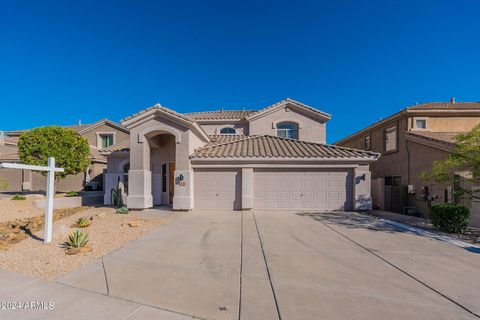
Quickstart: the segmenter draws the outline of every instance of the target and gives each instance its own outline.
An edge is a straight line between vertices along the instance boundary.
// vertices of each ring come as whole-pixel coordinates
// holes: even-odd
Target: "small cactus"
[[[75,226],[79,228],[85,228],[89,226],[90,225],[90,221],[87,219],[83,217],[81,218],[80,218],[76,221]]]
[[[117,209],[116,212],[116,213],[121,214],[128,214],[129,212],[128,208],[126,207],[121,207]]]
[[[74,197],[79,196],[79,193],[75,191],[71,191],[67,192],[65,196],[68,197]]]
[[[67,244],[66,242],[67,247],[72,248],[78,248],[85,247],[85,246],[88,242],[88,233],[85,232],[79,229],[75,229],[77,230],[71,232],[68,237]]]
[[[17,194],[11,198],[13,199],[11,200],[26,200],[26,196],[18,194]]]

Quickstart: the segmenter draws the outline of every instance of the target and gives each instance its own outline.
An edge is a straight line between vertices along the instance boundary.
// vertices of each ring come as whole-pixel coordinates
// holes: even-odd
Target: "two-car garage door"
[[[254,173],[254,209],[292,209],[335,210],[351,210],[352,185],[351,170],[335,170],[331,169],[327,170],[311,169],[270,169],[266,170],[256,170]]]
[[[259,210],[303,210],[350,210],[352,202],[352,174],[351,169],[255,169],[253,183],[254,209]],[[196,169],[194,183],[194,205],[196,209],[223,210],[233,210],[241,208],[241,169]]]

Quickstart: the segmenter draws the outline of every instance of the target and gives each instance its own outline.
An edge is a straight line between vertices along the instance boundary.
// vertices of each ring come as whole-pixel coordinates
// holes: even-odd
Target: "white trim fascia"
[[[359,164],[302,164],[301,167],[297,164],[266,164],[258,163],[254,164],[250,163],[238,164],[224,164],[220,163],[212,164],[196,164],[192,163],[190,167],[194,168],[293,168],[297,169],[308,168],[324,168],[339,169],[337,168],[353,169],[359,167]]]

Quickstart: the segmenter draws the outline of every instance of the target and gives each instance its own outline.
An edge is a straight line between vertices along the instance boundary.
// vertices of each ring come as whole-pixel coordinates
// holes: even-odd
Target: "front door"
[[[175,163],[173,162],[169,162],[169,204],[173,204],[174,188],[174,179]]]

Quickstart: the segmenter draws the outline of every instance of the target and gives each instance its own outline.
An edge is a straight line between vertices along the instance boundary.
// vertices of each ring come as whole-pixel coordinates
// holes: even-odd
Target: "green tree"
[[[455,186],[455,195],[461,197],[465,196],[476,199],[480,199],[479,189],[472,188],[467,186],[476,186],[480,185],[480,125],[477,125],[468,133],[459,134],[454,137],[455,142],[455,146],[452,152],[447,159],[434,162],[431,172],[422,173],[421,178],[426,181],[433,181],[443,183],[448,183]],[[462,184],[458,183],[458,179],[462,180]],[[463,185],[468,187],[461,187]]]
[[[64,128],[57,126],[50,126],[33,129],[21,135],[18,142],[18,151],[20,159],[23,163],[35,165],[47,166],[48,157],[54,157],[56,161],[56,166],[66,169],[63,173],[55,173],[56,180],[60,180],[70,175],[75,175],[86,170],[90,163],[89,156],[90,153],[88,141],[73,130]],[[46,176],[46,171],[41,173]]]

